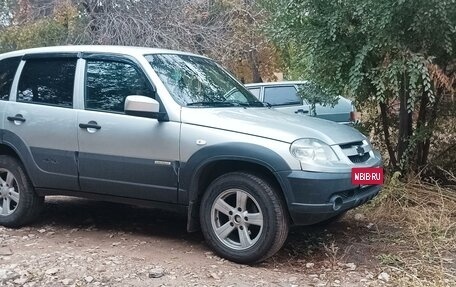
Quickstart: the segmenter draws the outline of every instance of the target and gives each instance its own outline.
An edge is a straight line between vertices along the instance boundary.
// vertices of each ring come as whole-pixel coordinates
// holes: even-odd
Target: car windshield
[[[145,56],[173,98],[180,104],[184,106],[195,107],[260,107],[264,106],[256,98],[219,66],[211,60],[204,58],[195,56],[172,54],[155,54]]]

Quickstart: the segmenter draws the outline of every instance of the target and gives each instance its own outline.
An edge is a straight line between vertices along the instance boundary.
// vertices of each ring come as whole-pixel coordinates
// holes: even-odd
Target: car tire
[[[251,264],[260,262],[275,254],[283,245],[288,235],[289,222],[284,203],[273,186],[261,177],[245,172],[234,172],[220,176],[209,185],[202,199],[200,209],[200,220],[203,233],[207,243],[211,246],[218,255],[234,262],[245,264]]]
[[[37,218],[44,204],[44,198],[37,195],[21,163],[16,158],[6,155],[0,155],[0,225],[12,228],[17,228],[26,225]]]

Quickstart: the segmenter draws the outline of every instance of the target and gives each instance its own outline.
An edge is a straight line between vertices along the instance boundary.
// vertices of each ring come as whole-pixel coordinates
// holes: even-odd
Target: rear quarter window
[[[19,64],[21,60],[21,57],[13,57],[15,58],[11,58],[5,59],[0,61],[0,100],[8,100],[10,94],[13,81]]]
[[[260,99],[260,88],[248,88],[249,91],[258,99]]]

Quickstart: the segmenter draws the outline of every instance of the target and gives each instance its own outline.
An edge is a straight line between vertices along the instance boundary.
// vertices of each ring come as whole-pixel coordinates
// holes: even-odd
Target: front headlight
[[[308,138],[310,139],[301,139],[297,140],[291,144],[290,151],[292,155],[298,159],[302,163],[307,163],[309,164],[318,163],[322,164],[330,162],[339,162],[339,159],[335,153],[330,146],[320,140],[316,139]]]

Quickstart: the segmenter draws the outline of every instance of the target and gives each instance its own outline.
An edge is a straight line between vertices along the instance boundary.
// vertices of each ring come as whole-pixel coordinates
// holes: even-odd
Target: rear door
[[[180,124],[175,122],[160,122],[156,119],[131,116],[124,113],[125,98],[130,95],[140,95],[155,98],[155,93],[150,82],[141,68],[135,61],[119,56],[92,55],[86,59],[85,80],[84,110],[80,110],[78,115],[79,161],[81,191],[173,203],[177,202],[178,177],[177,179]]]
[[[72,190],[79,190],[76,160],[77,142],[77,113],[73,108],[73,98],[76,66],[77,60],[76,55],[31,55],[23,58],[18,70],[20,76],[13,86],[10,101],[6,104],[5,111],[3,140],[18,151],[36,187]]]

